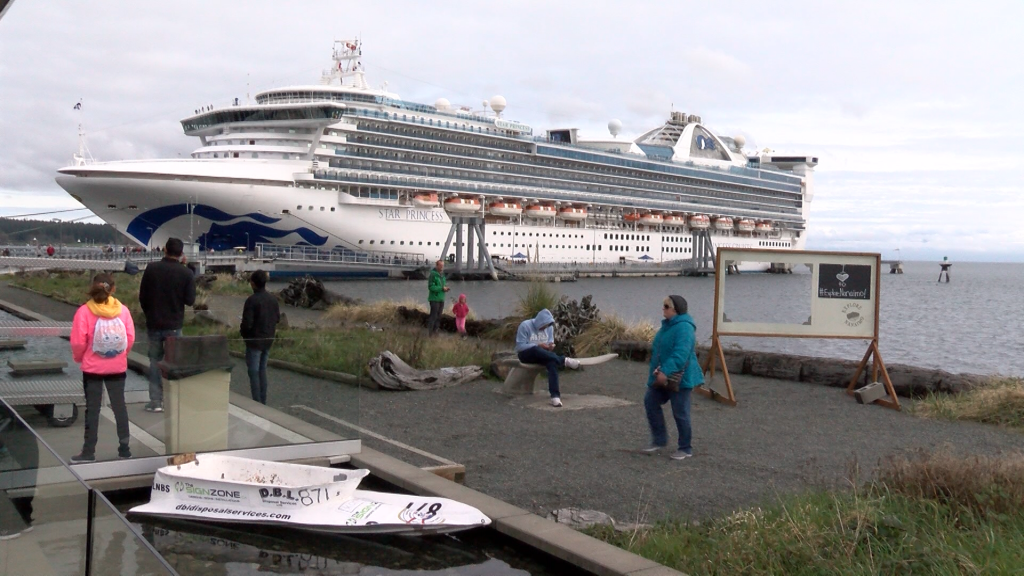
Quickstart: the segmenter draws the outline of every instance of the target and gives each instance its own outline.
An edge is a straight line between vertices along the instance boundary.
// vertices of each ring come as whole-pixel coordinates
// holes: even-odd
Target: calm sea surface
[[[882,274],[881,283],[880,347],[883,360],[959,372],[1024,376],[1024,264],[954,263],[951,283],[936,283],[940,267],[934,262],[906,262],[903,275]],[[628,320],[644,319],[660,321],[662,299],[669,294],[681,294],[687,299],[702,342],[709,342],[712,327],[714,278],[670,278],[610,279],[584,279],[577,282],[548,284],[555,290],[575,300],[591,293],[601,312],[616,314]],[[809,272],[790,275],[746,274],[727,278],[728,315],[732,320],[804,322],[809,314],[808,295],[811,289]],[[465,292],[470,307],[479,318],[495,318],[511,315],[528,284],[517,282],[451,282],[450,301]],[[745,349],[771,351],[860,360],[866,349],[866,341],[778,338],[734,338],[723,339],[727,347],[731,341]],[[327,283],[331,290],[366,301],[415,299],[426,302],[426,281],[347,281]]]

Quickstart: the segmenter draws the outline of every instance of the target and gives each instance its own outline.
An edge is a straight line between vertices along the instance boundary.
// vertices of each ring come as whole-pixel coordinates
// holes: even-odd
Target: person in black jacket
[[[250,277],[250,285],[254,293],[244,302],[242,321],[240,331],[246,346],[245,358],[253,400],[266,404],[268,384],[267,377],[267,365],[270,349],[274,341],[276,328],[280,318],[279,305],[276,297],[264,290],[269,276],[266,271],[256,270]]]
[[[186,258],[183,254],[183,242],[176,238],[169,238],[166,243],[162,260],[147,265],[140,284],[139,301],[146,319],[148,346],[148,355],[150,360],[149,385],[150,402],[143,408],[149,412],[163,412],[163,395],[161,375],[157,363],[164,358],[164,341],[170,336],[180,336],[184,318],[184,307],[194,305],[196,294],[194,275],[186,266]]]

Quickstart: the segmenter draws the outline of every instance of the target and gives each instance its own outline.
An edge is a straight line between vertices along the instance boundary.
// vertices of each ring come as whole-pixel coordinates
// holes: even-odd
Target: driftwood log
[[[483,375],[483,369],[478,366],[448,367],[434,370],[418,370],[411,367],[390,351],[385,351],[369,361],[369,370],[371,378],[382,388],[392,390],[430,390],[460,385],[476,379]]]
[[[571,300],[566,296],[562,296],[553,313],[555,321],[555,352],[561,355],[576,357],[574,346],[576,337],[591,323],[599,319],[599,310],[592,302],[592,295],[587,295],[581,301]]]
[[[337,303],[348,304],[356,304],[360,301],[333,292],[325,288],[322,282],[309,276],[294,279],[283,289],[278,294],[279,298],[287,304],[297,307],[319,310],[326,309]]]
[[[487,332],[501,326],[505,320],[481,320],[467,319],[466,324],[466,332],[468,336],[483,336]],[[420,310],[403,306],[399,306],[397,310],[399,316],[405,323],[419,326],[426,327],[429,318],[429,314]],[[456,331],[454,316],[442,314],[439,326],[439,330],[445,332],[455,333]]]

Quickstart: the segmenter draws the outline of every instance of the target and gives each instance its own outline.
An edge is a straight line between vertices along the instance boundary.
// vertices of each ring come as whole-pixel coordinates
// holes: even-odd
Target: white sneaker
[[[566,357],[564,363],[565,367],[572,369],[578,369],[580,365],[579,360],[570,357]]]
[[[557,397],[553,397],[550,402],[552,407],[554,407],[559,408],[563,406],[561,400]]]

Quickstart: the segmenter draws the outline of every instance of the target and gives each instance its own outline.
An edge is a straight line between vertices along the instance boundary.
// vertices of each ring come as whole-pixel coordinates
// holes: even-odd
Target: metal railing
[[[369,264],[391,266],[418,266],[428,262],[424,254],[420,253],[380,251],[367,251],[363,252],[340,248],[325,250],[310,246],[299,246],[256,243],[255,258],[293,262],[314,263]]]

